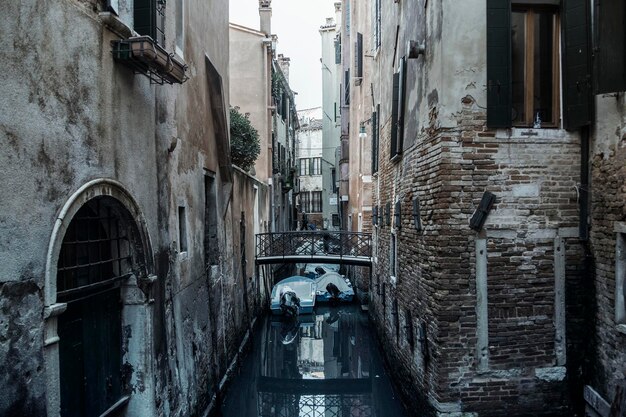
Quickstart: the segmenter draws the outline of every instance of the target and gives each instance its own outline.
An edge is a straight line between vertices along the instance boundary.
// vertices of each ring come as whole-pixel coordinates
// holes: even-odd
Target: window
[[[379,136],[379,125],[380,105],[376,105],[376,111],[372,113],[372,162],[371,160],[372,165],[371,170],[373,175],[378,172]]]
[[[355,76],[357,79],[355,84],[360,86],[361,82],[360,80],[363,76],[363,36],[361,33],[357,33],[357,40],[355,44],[355,72],[356,72]]]
[[[311,203],[310,199],[311,197],[309,192],[302,192],[299,194],[300,200],[300,208],[301,212],[306,213],[310,212],[311,210]]]
[[[563,3],[563,8],[558,10],[559,0],[529,1],[487,0],[487,125],[492,128],[507,128],[513,126],[536,127],[558,127],[560,123],[560,100],[563,100],[563,124],[566,129],[575,129],[590,124],[592,115],[590,34],[590,13],[589,0],[569,0]],[[563,74],[563,93],[559,94],[559,72]],[[568,17],[563,22],[563,31],[560,27],[560,16]],[[559,46],[559,33],[563,34],[562,47]]]
[[[334,42],[335,50],[335,64],[341,64],[341,36],[337,35]]]
[[[373,0],[372,3],[374,9],[372,12],[372,50],[375,51],[380,47],[381,41],[381,0]]]
[[[337,213],[333,213],[332,216],[332,226],[335,227],[339,227],[340,225],[340,219],[338,214]]]
[[[556,10],[551,8],[524,6],[514,6],[511,16],[512,97],[512,125],[538,128],[544,126],[556,126],[559,120],[558,111],[558,88],[559,84],[558,69],[558,24]]]
[[[349,105],[350,103],[350,73],[349,69],[344,71],[344,81],[343,85],[344,91],[344,105]]]
[[[165,0],[134,0],[133,7],[133,12],[134,30],[142,36],[149,36],[159,44],[164,47],[165,45]]]
[[[301,176],[305,176],[309,175],[309,158],[301,158],[300,160],[299,175]]]
[[[337,169],[333,168],[331,170],[331,187],[332,193],[336,193],[337,191],[336,171],[336,170]]]
[[[178,210],[179,232],[179,252],[187,252],[187,243],[186,220],[186,214],[185,207],[179,205]]]
[[[390,150],[390,159],[395,159],[402,153],[403,147],[404,121],[405,83],[406,85],[406,58],[402,57],[399,64],[398,72],[394,73],[393,78],[392,109],[392,116]]]
[[[390,235],[390,255],[389,259],[390,275],[394,280],[397,276],[397,239],[396,235],[393,231]]]
[[[185,0],[176,0],[176,17],[175,15],[176,23],[176,50],[181,56],[184,50],[184,27],[185,21],[184,17],[185,5]]]
[[[312,192],[311,193],[311,209],[310,211],[314,213],[318,213],[322,212],[322,192],[320,191],[314,191]]]
[[[311,164],[310,171],[311,175],[321,175],[321,158],[311,158]]]

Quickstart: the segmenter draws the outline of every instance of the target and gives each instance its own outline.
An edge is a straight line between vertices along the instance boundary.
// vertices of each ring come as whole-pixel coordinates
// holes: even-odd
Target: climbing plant
[[[253,166],[260,153],[260,143],[258,131],[252,125],[247,114],[245,115],[240,112],[238,107],[230,107],[230,125],[231,147],[231,153],[232,163],[247,171]]]

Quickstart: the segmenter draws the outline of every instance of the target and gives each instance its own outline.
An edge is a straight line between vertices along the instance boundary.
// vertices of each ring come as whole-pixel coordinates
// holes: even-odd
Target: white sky
[[[277,53],[281,53],[290,59],[290,83],[292,90],[298,93],[295,98],[298,110],[322,106],[321,55],[321,40],[319,29],[326,21],[326,17],[335,17],[334,4],[335,0],[272,0],[272,33],[278,35]],[[230,22],[259,30],[258,0],[230,0]]]

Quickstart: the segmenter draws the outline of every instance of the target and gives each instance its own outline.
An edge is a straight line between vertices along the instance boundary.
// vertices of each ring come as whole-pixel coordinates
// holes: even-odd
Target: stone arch
[[[98,199],[111,209],[129,231],[128,236],[129,243],[128,250],[133,253],[129,277],[125,280],[120,290],[122,305],[121,326],[134,332],[132,339],[125,340],[123,363],[136,372],[128,376],[128,384],[132,385],[138,370],[142,377],[142,392],[124,400],[128,415],[132,415],[135,409],[149,410],[154,403],[152,384],[150,329],[151,329],[151,304],[147,296],[151,283],[155,280],[152,248],[145,219],[136,201],[128,190],[120,182],[110,179],[102,178],[88,182],[77,190],[66,202],[57,216],[50,239],[46,261],[44,296],[45,307],[44,312],[44,355],[46,370],[46,394],[48,416],[59,416],[61,402],[59,346],[60,339],[57,330],[58,319],[66,310],[67,304],[57,301],[57,275],[59,258],[66,233],[77,213]]]

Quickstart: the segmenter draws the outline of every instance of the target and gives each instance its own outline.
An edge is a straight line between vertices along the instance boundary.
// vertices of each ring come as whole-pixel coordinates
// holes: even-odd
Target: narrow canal
[[[357,304],[334,307],[317,307],[313,315],[301,315],[297,323],[291,324],[266,316],[257,327],[252,342],[252,348],[225,396],[221,410],[223,417],[397,417],[405,416],[402,405],[393,392],[389,378],[384,368],[373,330],[369,325],[367,313],[362,312]]]

